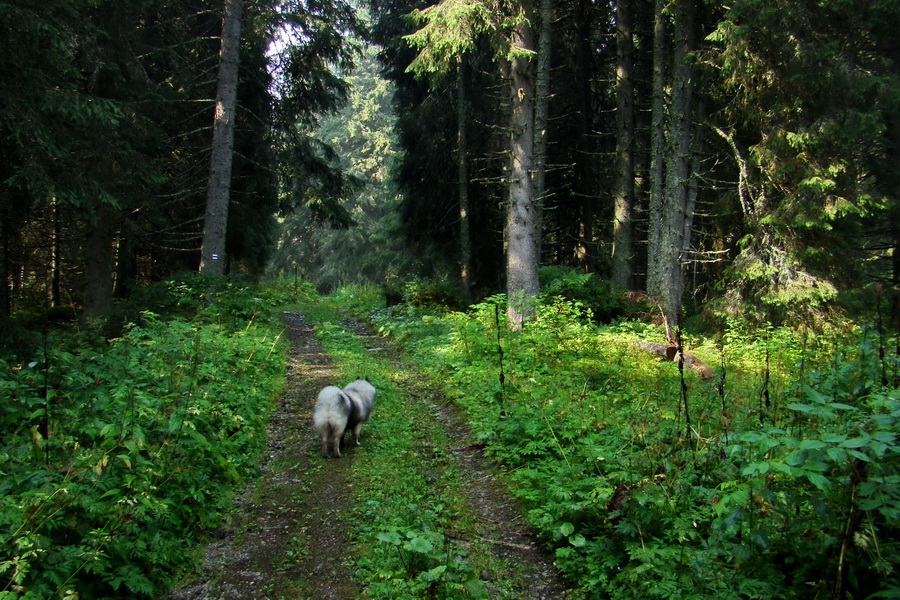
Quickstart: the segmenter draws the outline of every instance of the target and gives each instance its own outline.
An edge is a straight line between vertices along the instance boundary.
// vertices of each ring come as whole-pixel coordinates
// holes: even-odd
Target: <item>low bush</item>
[[[269,405],[281,388],[284,347],[280,335],[261,314],[279,301],[279,293],[241,286],[239,292],[227,286],[210,307],[196,301],[193,318],[164,318],[145,311],[140,324],[128,326],[121,337],[107,341],[77,331],[48,333],[40,354],[22,362],[0,362],[0,438],[0,531],[0,596],[3,600],[58,598],[149,598],[158,596],[188,564],[198,537],[220,520],[238,482],[254,472],[256,453],[264,439],[264,425]]]
[[[635,300],[611,282],[600,278],[595,274],[583,272],[573,268],[558,266],[544,266],[539,269],[539,277],[541,293],[549,298],[557,296],[571,302],[579,304],[587,309],[593,319],[600,323],[608,323],[616,319],[633,317],[639,313],[648,311],[649,307],[639,300]]]

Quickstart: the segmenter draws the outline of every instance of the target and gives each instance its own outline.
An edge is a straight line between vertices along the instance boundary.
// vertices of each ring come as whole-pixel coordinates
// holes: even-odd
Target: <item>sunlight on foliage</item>
[[[809,597],[810,587],[828,595],[837,588],[888,597],[900,589],[895,569],[900,518],[900,445],[898,435],[900,362],[884,351],[896,344],[871,327],[824,323],[817,329],[762,328],[733,318],[715,340],[683,333],[688,349],[714,369],[706,380],[685,367],[683,381],[677,364],[637,349],[633,341],[666,339],[658,326],[629,320],[598,328],[580,303],[547,297],[532,325],[515,334],[506,328],[503,296],[496,296],[461,313],[412,312],[401,307],[372,314],[380,329],[402,340],[438,384],[466,410],[475,435],[509,471],[509,482],[570,581],[588,597],[633,598],[760,598]]]

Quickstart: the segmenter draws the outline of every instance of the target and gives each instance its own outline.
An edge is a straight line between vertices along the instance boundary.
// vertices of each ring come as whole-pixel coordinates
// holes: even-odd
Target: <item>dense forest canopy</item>
[[[111,296],[127,297],[133,288],[186,269],[198,269],[208,182],[224,3],[203,1],[131,1],[125,8],[98,2],[64,0],[41,3],[1,2],[3,46],[0,81],[3,105],[0,129],[3,153],[0,201],[2,208],[2,315],[38,305],[83,308],[89,313],[95,305],[109,306]],[[309,205],[316,214],[341,217],[341,203],[351,186],[332,151],[310,135],[320,115],[336,109],[345,99],[348,85],[336,72],[351,68],[357,51],[351,39],[359,24],[348,3],[273,2],[242,2],[236,111],[234,119],[227,246],[227,270],[262,275],[276,239],[277,217]],[[289,29],[292,42],[272,50],[273,38]]]
[[[532,89],[531,102],[550,104],[543,151],[543,189],[535,192],[540,214],[540,264],[568,265],[596,273],[626,289],[648,291],[673,318],[680,303],[717,310],[737,310],[762,318],[798,318],[837,302],[841,292],[894,282],[892,215],[896,209],[897,183],[897,9],[881,3],[719,3],[622,1],[608,4],[585,2],[483,3],[446,1],[432,7],[419,3],[380,4],[374,38],[381,46],[386,75],[397,84],[398,134],[406,151],[398,183],[404,191],[407,227],[430,236],[434,245],[460,256],[467,244],[476,243],[473,281],[491,290],[502,278],[502,262],[483,258],[502,256],[509,232],[501,219],[508,203],[509,169],[501,153],[510,151],[508,114],[516,96],[503,93],[503,79],[509,76],[511,44],[503,38],[521,18],[527,19],[538,41],[531,44],[531,80],[539,86],[542,68],[549,70],[546,98]],[[466,191],[472,228],[494,223],[484,234],[462,241],[455,225],[460,182],[448,168],[441,179],[431,175],[434,165],[459,160],[456,139],[467,130],[466,158],[471,172]],[[444,130],[429,135],[427,130],[440,123]],[[402,16],[417,8],[415,20]]]
[[[900,132],[897,35],[900,13],[896,3],[655,0],[503,2],[321,2],[246,0],[241,3],[239,66],[229,195],[224,266],[228,272],[302,274],[326,288],[353,281],[384,283],[418,277],[439,279],[464,300],[504,291],[512,298],[536,295],[538,266],[557,265],[595,274],[623,291],[643,291],[673,323],[680,314],[737,312],[764,320],[806,320],[835,306],[862,306],[882,285],[895,298]],[[202,0],[137,1],[110,11],[103,1],[57,0],[36,4],[14,0],[0,3],[3,20],[0,214],[0,312],[4,316],[39,306],[92,315],[107,313],[114,299],[177,271],[198,269],[204,224],[225,3]]]

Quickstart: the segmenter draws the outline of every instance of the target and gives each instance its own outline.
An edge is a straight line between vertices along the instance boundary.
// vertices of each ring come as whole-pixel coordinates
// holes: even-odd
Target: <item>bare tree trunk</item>
[[[215,117],[211,150],[210,173],[207,194],[207,203],[204,224],[200,270],[216,275],[224,275],[226,262],[226,238],[233,154],[234,129],[236,113],[241,21],[241,0],[225,0],[225,9],[223,22]]]
[[[661,237],[662,230],[665,163],[665,115],[666,49],[667,45],[666,36],[665,17],[663,13],[664,0],[655,0],[654,19],[651,135],[650,146],[650,195],[648,237],[647,276],[647,293],[656,298],[664,287],[663,274],[659,260],[659,250],[662,242]]]
[[[533,300],[539,290],[537,273],[538,259],[536,255],[537,217],[537,210],[531,176],[534,158],[534,93],[533,66],[528,56],[514,56],[509,65],[511,110],[509,178],[508,182],[509,196],[507,219],[507,274],[508,316],[510,328],[519,329],[524,322],[531,319],[534,311]],[[512,33],[511,41],[514,49],[533,49],[532,32],[529,24],[523,21]]]
[[[893,290],[892,313],[892,324],[895,329],[900,329],[900,204],[900,176],[895,169],[889,182],[892,188],[894,200],[888,212],[888,221],[890,230],[892,249],[892,264],[891,281]],[[897,165],[900,161],[900,110],[895,109],[888,114],[887,143],[887,149],[888,157],[892,159],[892,164]],[[896,68],[900,67],[900,35],[894,34],[890,47],[889,56]],[[900,345],[898,345],[898,354],[900,354]]]
[[[105,316],[110,310],[112,306],[113,280],[113,260],[114,216],[110,207],[102,205],[97,208],[97,212],[89,226],[86,239],[85,250],[86,263],[84,297],[84,319],[90,320]]]
[[[61,302],[61,290],[60,290],[62,262],[61,257],[61,221],[59,213],[59,207],[57,199],[55,197],[50,200],[53,234],[51,248],[51,271],[50,302],[52,307],[60,306]]]
[[[458,157],[458,183],[460,254],[460,276],[464,295],[467,302],[472,299],[472,253],[469,211],[468,153],[467,130],[467,118],[468,114],[465,85],[465,59],[461,56],[458,69],[457,82]]]
[[[900,205],[896,198],[900,198],[900,176],[894,175],[893,182],[895,198],[887,213],[888,223],[890,233],[892,253],[891,262],[891,283],[893,295],[891,310],[891,323],[894,328],[900,330]],[[890,114],[888,132],[888,156],[893,158],[893,164],[897,164],[900,159],[900,111],[894,111]],[[898,345],[898,354],[900,354],[900,345]]]
[[[689,251],[692,244],[694,216],[699,193],[699,175],[702,169],[702,154],[704,147],[704,128],[706,105],[702,99],[696,99],[691,102],[694,106],[692,117],[693,121],[691,127],[690,150],[690,155],[688,167],[689,173],[689,179],[686,190],[685,217],[683,229],[683,240],[684,254]]]
[[[665,256],[666,267],[671,273],[671,284],[665,297],[670,323],[676,323],[684,292],[684,262],[689,246],[693,220],[693,206],[690,190],[693,177],[690,168],[693,157],[693,70],[690,54],[693,44],[694,9],[693,0],[676,0],[675,7],[673,39],[674,48],[673,63],[670,132],[670,147],[667,155],[669,163],[666,172],[666,202],[669,206],[671,244],[666,247],[670,250]]]
[[[633,72],[634,110],[634,141],[633,146],[634,176],[633,248],[631,290],[646,290],[647,240],[647,227],[649,211],[650,189],[652,103],[653,97],[653,70],[654,4],[652,0],[630,0],[633,11],[632,16],[634,49]]]
[[[7,202],[9,196],[4,196],[0,202],[0,323],[11,316],[11,307],[10,254],[11,240],[13,233],[11,205]]]
[[[594,76],[592,64],[593,42],[593,2],[589,0],[580,0],[577,5],[576,66],[580,87],[578,95],[579,126],[578,137],[576,142],[578,159],[574,171],[574,189],[578,202],[578,221],[573,232],[576,243],[574,251],[576,263],[585,272],[592,272],[595,266],[594,219],[596,197],[591,138],[593,134],[592,95],[591,82]]]
[[[694,13],[693,0],[676,0],[674,15],[674,48],[667,150],[665,154],[665,186],[656,206],[658,212],[651,215],[651,239],[648,261],[648,293],[659,301],[663,311],[670,323],[676,323],[684,289],[683,260],[688,247],[693,216],[689,192],[692,176],[689,169],[692,158],[692,66],[690,56]]]
[[[138,269],[134,249],[134,224],[126,217],[121,224],[116,251],[116,269],[114,293],[115,298],[127,298],[132,292],[135,286],[138,273]]]
[[[619,0],[617,4],[616,32],[617,44],[617,69],[616,90],[617,100],[616,123],[616,165],[617,169],[614,208],[612,264],[612,282],[628,290],[632,287],[633,261],[634,252],[633,243],[633,218],[635,199],[634,149],[635,137],[634,86],[632,77],[634,56],[634,46],[632,36],[631,0]]]

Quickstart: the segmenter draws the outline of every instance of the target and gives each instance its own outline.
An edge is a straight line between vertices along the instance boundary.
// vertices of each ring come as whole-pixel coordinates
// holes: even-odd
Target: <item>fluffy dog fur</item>
[[[362,424],[368,419],[373,407],[376,391],[367,378],[359,378],[341,389],[334,386],[325,387],[319,394],[313,413],[314,426],[321,438],[322,457],[329,458],[329,445],[335,458],[342,456],[340,450],[346,430],[351,430],[353,434],[353,444],[359,446],[359,435]]]

